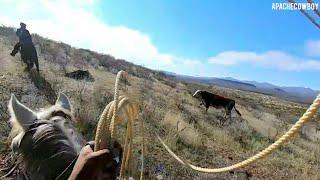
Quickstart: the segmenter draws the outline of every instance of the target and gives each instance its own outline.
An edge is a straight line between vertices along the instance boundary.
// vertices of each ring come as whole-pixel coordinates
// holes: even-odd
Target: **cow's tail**
[[[237,113],[237,114],[241,116],[241,113],[237,110],[235,106],[234,107],[234,108]]]

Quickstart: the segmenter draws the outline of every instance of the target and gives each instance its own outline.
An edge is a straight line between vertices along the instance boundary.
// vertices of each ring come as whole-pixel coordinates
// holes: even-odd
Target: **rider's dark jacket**
[[[19,38],[19,43],[22,45],[26,44],[30,44],[32,43],[32,39],[30,34],[28,30],[27,29],[23,29],[19,28],[18,30],[17,28],[16,34]]]

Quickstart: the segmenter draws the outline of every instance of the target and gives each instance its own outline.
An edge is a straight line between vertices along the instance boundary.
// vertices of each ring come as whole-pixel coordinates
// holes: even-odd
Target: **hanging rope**
[[[102,113],[97,126],[95,140],[95,151],[108,148],[111,149],[113,148],[116,132],[115,126],[120,119],[119,118],[118,113],[121,113],[121,115],[125,115],[125,118],[127,118],[127,127],[125,136],[122,161],[120,169],[120,179],[125,179],[125,174],[128,170],[129,163],[132,156],[133,134],[133,125],[134,121],[137,117],[138,111],[137,107],[133,100],[126,96],[119,96],[119,85],[121,77],[128,78],[128,74],[124,71],[119,71],[117,75],[115,85],[114,100],[107,105]],[[144,178],[143,177],[143,168],[141,168],[140,179]],[[144,138],[141,146],[144,148]],[[142,158],[144,155],[144,149],[142,149]]]
[[[310,20],[316,27],[320,29],[320,25],[318,24],[316,20],[314,20],[312,16],[311,16],[302,9],[300,9],[300,12]],[[293,0],[288,0],[288,2],[293,3],[297,3]],[[320,12],[317,10],[315,10],[316,14],[318,14],[320,16],[318,13]]]
[[[248,165],[256,161],[265,157],[270,154],[286,142],[290,140],[294,135],[298,133],[302,126],[312,118],[313,118],[317,111],[320,106],[320,93],[316,98],[312,104],[298,121],[281,137],[275,142],[268,147],[263,150],[255,155],[243,161],[233,165],[221,168],[205,168],[196,166],[189,163],[179,157],[166,145],[162,139],[158,136],[158,138],[167,151],[179,162],[184,165],[189,167],[194,170],[201,172],[210,173],[217,173],[231,171]]]
[[[318,9],[313,9],[313,10],[320,18],[320,13]],[[314,3],[312,0],[307,0],[307,2],[311,4]]]

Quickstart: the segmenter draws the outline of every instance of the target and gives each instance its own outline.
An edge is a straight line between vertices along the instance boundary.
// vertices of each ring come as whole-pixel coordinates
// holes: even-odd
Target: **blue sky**
[[[2,0],[0,4],[5,10],[0,12],[0,22],[6,25],[17,26],[21,20],[25,21],[31,31],[56,40],[63,41],[77,47],[89,48],[96,51],[104,53],[155,69],[171,71],[182,74],[197,76],[231,77],[243,80],[253,80],[272,83],[285,86],[300,86],[320,89],[320,81],[316,78],[320,71],[320,31],[298,11],[276,11],[271,9],[272,2],[287,2],[285,1],[245,1],[241,2],[228,0],[222,1],[206,1],[186,0],[182,1],[162,0],[155,0],[131,1],[127,0],[99,1],[92,0],[88,1],[68,1],[56,0],[52,1],[36,0],[31,3],[24,1],[16,1]],[[319,22],[320,19],[313,15]],[[35,11],[33,7],[39,7]]]
[[[194,0],[181,2],[168,0],[154,1],[127,1],[119,0],[117,1],[107,1],[100,4],[97,8],[100,17],[112,25],[125,25],[134,29],[138,29],[143,32],[148,32],[155,45],[163,52],[169,52],[181,56],[185,56],[193,58],[205,58],[225,50],[254,51],[264,51],[272,49],[285,50],[296,52],[297,47],[304,43],[305,40],[310,38],[319,37],[319,31],[308,22],[300,12],[280,11],[275,11],[271,10],[271,5],[273,1],[262,1],[262,3],[234,3],[234,0],[200,2]],[[311,33],[318,36],[310,36]]]

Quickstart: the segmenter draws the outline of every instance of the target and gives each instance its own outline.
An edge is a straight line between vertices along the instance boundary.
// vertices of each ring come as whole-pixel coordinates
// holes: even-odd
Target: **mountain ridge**
[[[300,103],[308,104],[312,102],[313,100],[320,92],[319,90],[315,90],[310,88],[290,86],[281,86],[275,85],[271,83],[265,82],[250,81],[244,80],[239,80],[232,77],[219,78],[217,77],[201,77],[185,75],[181,75],[176,73],[164,71],[165,74],[176,80],[189,81],[211,85],[216,85],[228,88],[236,89],[254,92],[266,94],[270,95],[284,99]]]

